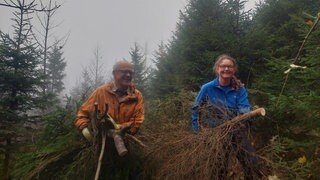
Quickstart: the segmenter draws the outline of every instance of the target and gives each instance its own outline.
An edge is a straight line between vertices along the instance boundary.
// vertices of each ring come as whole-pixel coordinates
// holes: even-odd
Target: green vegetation
[[[136,43],[130,51],[137,75],[137,81],[146,94],[146,120],[141,130],[141,137],[148,143],[153,133],[163,131],[175,124],[188,130],[190,119],[191,104],[201,85],[213,79],[214,75],[212,68],[215,58],[222,53],[228,53],[238,61],[240,67],[238,75],[249,91],[249,97],[253,106],[266,107],[267,116],[254,121],[252,138],[259,153],[263,158],[268,175],[275,175],[282,179],[318,179],[320,170],[320,74],[319,47],[320,31],[319,26],[320,6],[317,0],[302,1],[298,0],[266,0],[251,11],[244,11],[245,0],[190,0],[185,11],[181,11],[176,30],[168,44],[161,43],[154,57],[155,68],[148,73],[145,66],[145,59]],[[0,47],[0,153],[0,179],[15,179],[51,177],[90,179],[94,173],[95,167],[92,151],[72,125],[75,112],[93,89],[85,78],[92,79],[88,72],[84,72],[82,83],[67,99],[66,105],[62,107],[58,101],[44,101],[48,94],[42,95],[40,90],[44,81],[50,83],[48,91],[57,96],[63,88],[62,80],[65,66],[62,50],[56,46],[49,52],[48,72],[61,72],[55,76],[50,76],[46,81],[41,74],[40,58],[37,53],[42,51],[31,42],[28,32],[30,20],[16,18],[13,35],[1,32]],[[29,121],[39,123],[35,128],[25,125]],[[31,116],[27,110],[39,111],[39,116]],[[43,111],[42,107],[51,107],[50,111]],[[30,13],[28,10],[15,13]],[[52,66],[55,62],[59,62],[59,66]]]

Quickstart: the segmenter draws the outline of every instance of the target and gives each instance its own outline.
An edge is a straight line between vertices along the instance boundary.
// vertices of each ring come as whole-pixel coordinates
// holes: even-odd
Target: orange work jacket
[[[108,114],[114,119],[117,124],[123,126],[133,121],[133,124],[129,130],[129,134],[134,134],[137,132],[144,120],[144,104],[143,97],[140,91],[134,88],[133,84],[129,87],[128,94],[124,97],[119,99],[113,90],[114,85],[113,81],[109,83],[99,87],[92,93],[88,99],[80,108],[75,119],[74,123],[77,128],[81,130],[89,125],[90,121],[89,117],[94,110],[94,105],[96,101],[98,104],[98,108],[100,112],[105,112],[105,104],[108,104]]]

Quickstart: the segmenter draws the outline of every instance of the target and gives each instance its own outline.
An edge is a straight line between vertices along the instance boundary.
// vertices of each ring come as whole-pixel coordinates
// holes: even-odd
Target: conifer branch
[[[301,52],[305,45],[305,44],[311,35],[311,34],[315,29],[318,24],[319,24],[320,18],[320,13],[318,13],[318,15],[314,23],[313,24],[313,25],[305,37],[302,43],[294,60],[293,63],[294,65],[298,60],[298,59],[300,56]],[[287,83],[289,75],[289,72],[288,72],[285,77],[285,79],[280,93],[277,101],[276,106],[277,107],[281,97],[284,91],[284,89]]]

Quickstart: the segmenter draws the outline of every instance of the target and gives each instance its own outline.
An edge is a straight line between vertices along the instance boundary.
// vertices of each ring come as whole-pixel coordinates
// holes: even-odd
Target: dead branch
[[[165,133],[161,128],[146,133],[147,139],[152,139],[153,140],[148,142],[148,148],[142,149],[147,160],[146,159],[145,169],[153,168],[155,172],[153,179],[175,179],[179,180],[188,179],[219,179],[218,175],[225,162],[237,162],[235,153],[239,150],[233,148],[232,136],[241,128],[238,124],[251,118],[265,115],[265,111],[262,107],[253,111],[236,117],[227,121],[223,124],[214,128],[204,128],[197,134],[191,133],[188,127],[189,123],[183,124],[165,123]],[[238,172],[234,163],[230,163],[228,172]],[[240,174],[235,178],[240,178]],[[152,138],[150,138],[150,134],[152,134]],[[228,156],[226,153],[228,151]]]
[[[256,117],[261,116],[265,116],[266,112],[264,108],[260,108],[256,109],[250,112],[237,116],[231,120],[228,121],[224,123],[217,127],[218,128],[223,128],[227,126],[231,126],[235,124],[240,122],[241,121]]]
[[[125,137],[133,141],[141,146],[141,147],[146,148],[147,146],[140,140],[132,135],[128,134],[125,134]]]
[[[98,180],[99,178],[101,166],[103,160],[104,150],[105,152],[106,137],[106,132],[107,131],[103,130],[102,135],[102,145],[99,157],[98,162],[97,168],[95,176],[95,180]]]
[[[21,3],[17,4],[12,1],[11,2],[10,0],[11,4],[6,1],[4,2],[6,3],[0,3],[0,6],[4,6],[6,7],[18,9],[22,10],[33,11],[44,12],[48,12],[52,11],[61,7],[61,5],[56,5],[52,8],[47,9],[46,7],[40,8],[42,9],[34,8],[38,5],[33,3],[36,1],[33,1],[30,3],[26,5],[22,5],[21,7]]]

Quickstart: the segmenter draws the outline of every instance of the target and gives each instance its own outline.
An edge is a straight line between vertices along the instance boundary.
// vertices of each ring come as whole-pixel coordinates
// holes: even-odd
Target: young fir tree
[[[87,69],[83,69],[82,74],[79,85],[73,87],[70,94],[73,108],[74,110],[75,108],[76,112],[81,105],[89,96],[92,92],[93,92],[94,88],[91,82],[92,79],[91,78]]]
[[[148,81],[149,93],[147,93],[153,97],[160,97],[168,92],[173,91],[173,87],[170,83],[172,79],[168,76],[166,75],[170,73],[171,67],[167,65],[169,64],[167,60],[168,47],[162,41],[159,46],[157,51],[155,52],[153,62],[156,68],[152,68],[151,71]]]
[[[65,77],[65,70],[66,64],[65,59],[61,56],[63,56],[63,52],[61,51],[62,47],[57,45],[54,45],[52,49],[48,54],[47,76],[47,83],[48,93],[50,93],[54,95],[56,98],[61,93],[64,88],[63,78]]]
[[[16,17],[12,20],[16,23],[13,26],[14,30],[13,37],[8,34],[1,32],[1,37],[0,42],[2,46],[1,51],[1,69],[0,88],[1,98],[0,102],[2,109],[17,115],[19,112],[23,112],[34,107],[39,94],[39,87],[43,78],[38,68],[40,63],[38,54],[30,36],[31,25],[29,24],[30,20],[28,17],[29,11],[22,6],[22,8],[12,14]]]
[[[146,59],[141,51],[141,49],[137,43],[135,43],[133,49],[132,47],[130,52],[131,58],[131,62],[133,65],[134,72],[133,81],[137,89],[141,91],[144,94],[146,91],[146,82],[148,74],[148,70],[146,64]]]
[[[37,102],[39,97],[39,87],[41,86],[43,79],[39,70],[40,62],[38,54],[35,46],[32,42],[30,35],[31,24],[30,23],[30,16],[34,7],[33,3],[28,4],[23,1],[17,1],[15,10],[13,13],[14,17],[12,19],[14,23],[12,35],[0,32],[0,93],[0,117],[1,121],[0,126],[0,136],[4,138],[5,142],[4,151],[3,172],[0,172],[1,176],[0,178],[9,179],[9,169],[11,166],[12,140],[21,133],[23,120],[22,115],[24,112],[37,106]]]

